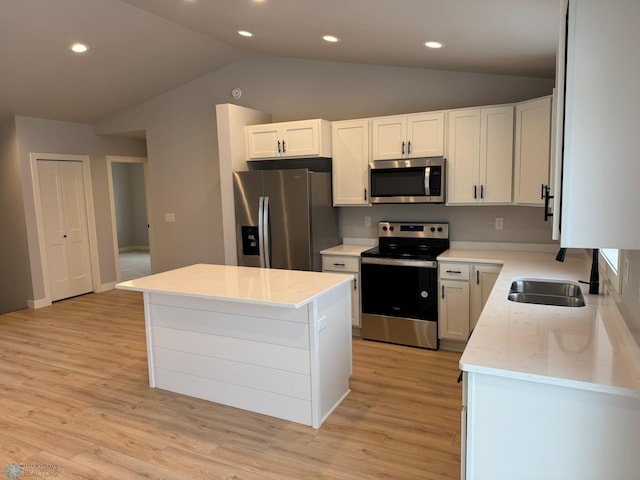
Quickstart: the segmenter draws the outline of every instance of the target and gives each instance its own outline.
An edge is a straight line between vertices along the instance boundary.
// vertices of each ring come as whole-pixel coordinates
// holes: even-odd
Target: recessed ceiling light
[[[73,52],[78,53],[85,53],[87,50],[88,52],[88,46],[84,45],[86,44],[79,43],[75,43],[70,47]]]
[[[252,37],[253,35],[254,34],[250,32],[245,30],[241,30],[237,32],[239,33],[238,34],[245,37]]]
[[[429,48],[434,49],[438,49],[444,47],[444,44],[440,42],[434,41],[426,41],[424,45]]]
[[[339,42],[339,38],[335,36],[331,35],[325,35],[322,37],[326,42],[333,43]]]

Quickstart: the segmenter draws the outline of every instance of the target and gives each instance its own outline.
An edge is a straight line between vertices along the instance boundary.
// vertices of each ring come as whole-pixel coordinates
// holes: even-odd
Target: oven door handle
[[[388,258],[366,257],[362,257],[362,264],[390,265],[388,266],[407,266],[414,267],[433,268],[437,268],[437,261],[421,260],[415,260]]]

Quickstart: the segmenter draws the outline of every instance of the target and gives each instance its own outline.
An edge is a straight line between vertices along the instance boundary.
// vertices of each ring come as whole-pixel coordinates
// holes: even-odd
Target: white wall
[[[97,133],[116,133],[146,130],[148,152],[151,218],[154,242],[154,259],[157,272],[197,262],[225,263],[222,211],[231,208],[228,193],[222,198],[215,105],[231,102],[272,115],[274,122],[318,117],[333,120],[520,101],[552,93],[553,80],[543,79],[363,65],[269,57],[249,57],[191,82],[154,99],[103,121],[97,127]],[[238,101],[231,99],[231,89],[239,86],[244,93]],[[164,223],[164,213],[176,213],[176,223]]]

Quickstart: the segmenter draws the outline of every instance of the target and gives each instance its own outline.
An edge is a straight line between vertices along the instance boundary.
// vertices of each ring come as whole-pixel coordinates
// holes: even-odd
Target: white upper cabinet
[[[372,160],[382,160],[442,156],[444,149],[444,111],[433,112],[405,115],[372,118]]]
[[[566,247],[640,249],[640,218],[634,210],[640,203],[640,89],[637,82],[640,77],[640,56],[637,49],[640,44],[640,30],[637,25],[640,14],[640,2],[636,0],[570,0],[567,45],[565,121],[562,199],[561,246]]]
[[[310,120],[254,125],[245,127],[247,142],[248,159],[268,159],[298,157],[331,157],[331,123],[325,120],[314,119]]]
[[[545,189],[550,186],[549,172],[551,129],[551,96],[540,98],[516,104],[515,151],[514,199],[516,204],[539,206],[543,206],[545,202],[544,197]]]
[[[333,199],[334,206],[370,205],[369,200],[369,182],[368,167],[370,155],[370,144],[369,140],[370,120],[358,120],[332,122],[332,142],[333,146],[332,153]]]
[[[510,204],[512,200],[513,146],[513,105],[454,110],[448,112],[447,175],[447,204],[454,205],[485,204]]]

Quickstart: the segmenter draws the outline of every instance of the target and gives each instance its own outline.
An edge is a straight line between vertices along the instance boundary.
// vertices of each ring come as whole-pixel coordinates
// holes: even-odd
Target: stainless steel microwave
[[[445,170],[446,160],[442,157],[420,158],[396,160],[379,160],[370,163],[370,203],[445,203],[445,187],[446,183]]]

